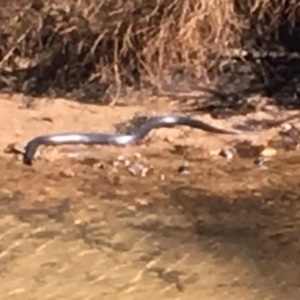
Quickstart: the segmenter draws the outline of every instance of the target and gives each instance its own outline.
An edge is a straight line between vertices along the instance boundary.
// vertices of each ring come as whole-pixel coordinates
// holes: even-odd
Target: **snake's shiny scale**
[[[34,138],[26,144],[23,160],[25,164],[32,165],[37,148],[42,145],[48,145],[79,144],[91,144],[106,145],[125,146],[135,144],[137,144],[143,140],[148,133],[154,129],[165,127],[184,126],[188,126],[192,128],[200,129],[208,132],[222,134],[238,134],[242,132],[238,131],[221,129],[208,124],[202,121],[194,119],[188,116],[184,116],[166,115],[167,116],[151,117],[145,123],[141,125],[135,133],[131,134],[115,134],[93,133],[64,133],[40,136]]]

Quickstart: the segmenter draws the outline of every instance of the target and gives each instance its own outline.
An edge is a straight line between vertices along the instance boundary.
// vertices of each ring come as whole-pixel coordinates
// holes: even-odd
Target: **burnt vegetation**
[[[153,1],[135,0],[66,0],[60,1],[22,0],[0,1],[1,6],[0,17],[0,88],[2,92],[22,93],[32,96],[59,96],[103,104],[113,97],[116,90],[126,92],[130,89],[139,90],[143,89],[158,93],[163,90],[176,94],[183,90],[197,90],[204,86],[212,88],[211,99],[204,107],[212,109],[217,98],[219,106],[235,108],[244,107],[248,97],[252,95],[262,95],[277,103],[286,107],[299,107],[300,42],[300,6],[296,0],[248,0],[244,1],[232,0],[157,0]]]

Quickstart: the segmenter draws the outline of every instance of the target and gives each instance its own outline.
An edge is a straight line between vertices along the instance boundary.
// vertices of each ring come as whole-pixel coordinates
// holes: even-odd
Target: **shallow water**
[[[0,254],[2,283],[0,287],[0,295],[7,299],[107,299],[146,299],[155,295],[156,299],[300,299],[299,264],[300,260],[299,183],[298,179],[300,159],[299,153],[285,154],[270,162],[267,169],[258,168],[249,160],[239,160],[227,162],[223,159],[210,160],[202,159],[195,153],[187,158],[189,164],[188,173],[178,173],[183,161],[180,156],[169,153],[156,155],[149,153],[148,162],[155,167],[146,177],[134,176],[121,166],[115,168],[107,159],[98,164],[92,158],[82,161],[66,160],[54,162],[38,162],[32,167],[27,167],[14,160],[1,159],[0,194],[1,231]]]

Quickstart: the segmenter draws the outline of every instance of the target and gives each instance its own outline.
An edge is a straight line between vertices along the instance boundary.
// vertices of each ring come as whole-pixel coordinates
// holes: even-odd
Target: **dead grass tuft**
[[[288,50],[299,51],[291,46],[290,40],[284,41],[278,34],[282,28],[287,28],[295,33],[298,27],[300,5],[295,1],[271,0],[250,0],[246,1],[228,0],[157,0],[152,2],[141,0],[77,0],[49,1],[33,0],[13,0],[9,2],[1,0],[0,49],[0,88],[35,95],[39,95],[50,91],[61,94],[78,92],[82,98],[99,99],[112,87],[129,86],[136,88],[147,86],[159,86],[166,74],[170,75],[170,70],[184,68],[190,71],[194,77],[210,81],[226,60],[231,61],[230,49],[249,49],[268,46],[279,46]]]

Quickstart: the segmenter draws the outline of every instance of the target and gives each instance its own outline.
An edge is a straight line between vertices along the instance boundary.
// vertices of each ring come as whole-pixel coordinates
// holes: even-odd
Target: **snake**
[[[43,145],[48,146],[55,146],[67,144],[70,145],[78,144],[91,145],[103,145],[124,146],[142,143],[143,140],[152,130],[160,128],[168,128],[178,126],[187,126],[191,128],[200,129],[207,132],[218,134],[236,135],[242,132],[239,130],[228,130],[215,127],[203,121],[188,116],[172,115],[162,115],[164,116],[149,117],[133,134],[116,134],[94,133],[72,132],[60,133],[48,135],[43,135],[35,137],[29,141],[25,147],[23,155],[23,160],[24,164],[29,165],[33,164],[35,154],[39,146]]]

